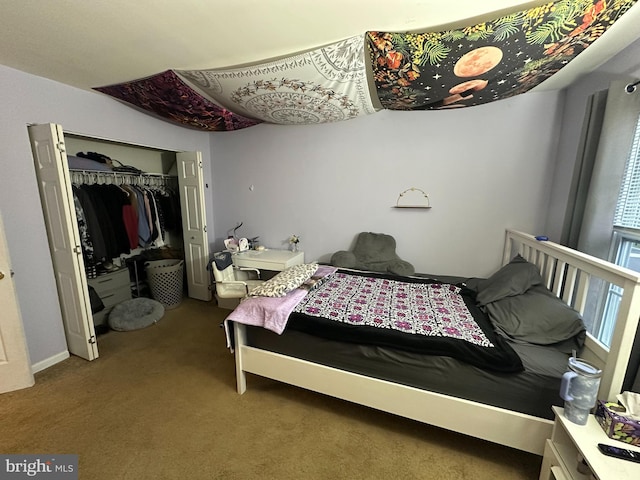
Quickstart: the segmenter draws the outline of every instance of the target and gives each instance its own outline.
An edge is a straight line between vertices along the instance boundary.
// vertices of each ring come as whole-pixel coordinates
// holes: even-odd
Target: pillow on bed
[[[299,287],[305,282],[310,279],[313,274],[318,270],[318,263],[311,263],[292,266],[277,274],[275,276],[252,289],[249,294],[251,296],[284,297],[288,292]]]
[[[543,284],[543,281],[536,266],[526,260],[522,256],[518,255],[508,263],[486,280],[478,283],[477,288],[478,293],[476,298],[478,305],[483,306],[501,299],[512,296],[519,295],[525,292],[533,286]]]
[[[484,308],[497,331],[503,335],[518,341],[541,345],[557,345],[570,354],[572,348],[578,349],[582,348],[586,334],[586,330],[580,314],[557,297],[543,285],[535,285],[521,295],[507,296],[497,301],[487,304]]]

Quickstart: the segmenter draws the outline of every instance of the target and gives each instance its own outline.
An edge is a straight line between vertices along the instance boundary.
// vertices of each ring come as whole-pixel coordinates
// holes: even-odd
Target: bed
[[[517,258],[534,267],[546,290],[554,294],[567,310],[584,313],[594,295],[594,289],[615,285],[620,295],[615,331],[609,349],[585,332],[552,344],[530,343],[513,338],[499,355],[515,353],[522,367],[494,368],[481,363],[463,361],[467,351],[452,356],[424,355],[417,349],[407,351],[385,344],[357,344],[355,338],[345,339],[321,333],[325,326],[309,328],[301,304],[308,295],[301,289],[297,289],[285,299],[300,311],[291,315],[287,328],[264,328],[265,319],[241,320],[235,310],[224,323],[233,338],[238,393],[243,394],[247,388],[247,373],[258,375],[503,445],[541,455],[553,425],[551,405],[562,405],[558,395],[559,381],[576,338],[583,342],[579,356],[603,368],[599,398],[612,400],[620,393],[640,315],[640,277],[637,273],[551,242],[537,240],[534,236],[507,229],[501,271],[507,271]],[[473,290],[482,279],[428,278],[427,284],[445,284]],[[503,343],[500,337],[489,337],[490,343]],[[497,365],[506,365],[505,358],[499,357]],[[350,337],[361,335],[357,329]],[[424,279],[412,280],[422,284]]]

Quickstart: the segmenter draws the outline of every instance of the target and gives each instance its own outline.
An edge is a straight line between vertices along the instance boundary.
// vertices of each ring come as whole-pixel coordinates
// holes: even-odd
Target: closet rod
[[[130,172],[100,171],[86,170],[70,169],[72,183],[87,184],[101,183],[121,185],[121,184],[140,185],[165,185],[169,183],[177,183],[177,177],[172,175],[155,173],[136,173]]]

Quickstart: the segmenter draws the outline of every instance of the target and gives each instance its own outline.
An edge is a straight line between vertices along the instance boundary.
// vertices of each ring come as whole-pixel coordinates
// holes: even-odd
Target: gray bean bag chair
[[[414,274],[415,270],[412,264],[401,259],[396,253],[396,242],[393,236],[381,233],[363,232],[358,235],[353,251],[339,251],[333,254],[331,258],[331,264],[337,267],[388,273],[405,276]]]

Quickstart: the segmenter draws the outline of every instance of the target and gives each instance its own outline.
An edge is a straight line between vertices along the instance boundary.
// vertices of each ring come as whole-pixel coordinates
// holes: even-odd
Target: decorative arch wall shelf
[[[401,208],[424,209],[430,209],[431,207],[429,197],[423,190],[415,187],[405,190],[399,194],[396,205],[391,208]]]

